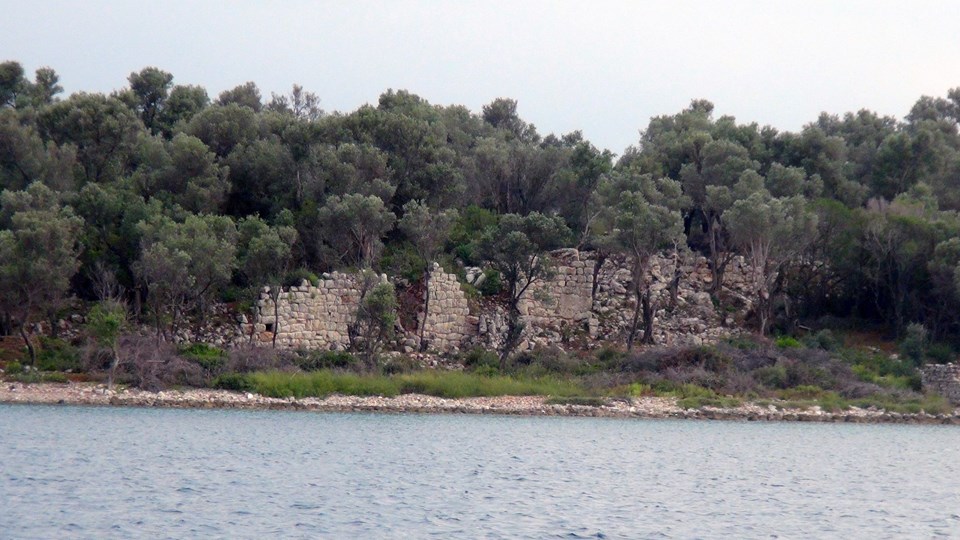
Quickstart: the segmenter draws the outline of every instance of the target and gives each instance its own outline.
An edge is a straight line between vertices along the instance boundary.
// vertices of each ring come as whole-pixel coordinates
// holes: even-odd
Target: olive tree
[[[430,300],[430,273],[431,265],[446,241],[449,237],[453,225],[458,216],[457,210],[435,211],[431,210],[427,205],[419,201],[412,201],[403,206],[404,215],[398,224],[402,232],[411,240],[424,264],[423,272],[424,280],[424,302],[423,307],[424,319],[420,322],[419,335],[421,349],[425,349],[424,335],[426,319],[429,312]]]
[[[70,207],[61,205],[57,194],[41,184],[33,183],[23,192],[4,191],[0,196],[0,238],[0,311],[5,313],[17,328],[28,349],[31,361],[36,361],[36,351],[31,338],[33,324],[44,315],[52,319],[62,306],[70,290],[70,281],[79,268],[80,245],[78,240],[84,221],[75,215]]]
[[[502,216],[497,226],[489,229],[480,237],[479,248],[482,256],[501,276],[506,285],[508,296],[508,328],[500,354],[500,368],[505,368],[507,358],[519,343],[523,328],[519,306],[521,298],[534,283],[547,277],[552,273],[547,251],[560,247],[570,238],[571,233],[561,217],[534,212],[524,216],[509,214]]]
[[[383,200],[373,195],[348,194],[342,197],[338,196],[331,197],[318,213],[321,237],[336,251],[342,261],[352,264],[357,264],[363,268],[369,268],[378,256],[383,246],[381,239],[392,227],[397,218],[384,204]]]
[[[631,288],[635,301],[635,307],[627,340],[628,350],[632,349],[642,317],[644,330],[641,343],[653,344],[653,318],[656,308],[651,292],[648,276],[651,258],[662,250],[679,247],[683,237],[682,219],[678,209],[687,201],[681,194],[681,186],[678,182],[665,178],[655,180],[648,174],[642,175],[623,173],[605,177],[598,192],[606,197],[604,210],[593,222],[597,243],[609,250],[628,256],[631,264]]]
[[[776,292],[775,283],[787,266],[796,261],[816,237],[817,216],[808,210],[806,202],[802,197],[775,198],[762,190],[734,203],[727,216],[732,241],[736,247],[745,252],[751,265],[750,284],[753,292],[760,333],[765,335],[773,310],[773,296]]]
[[[249,284],[254,287],[267,286],[274,308],[274,319],[273,346],[276,347],[276,337],[279,331],[279,297],[282,290],[282,279],[289,270],[293,259],[291,246],[296,242],[297,234],[294,228],[286,226],[271,226],[255,215],[241,220],[238,224],[239,238],[239,266]]]

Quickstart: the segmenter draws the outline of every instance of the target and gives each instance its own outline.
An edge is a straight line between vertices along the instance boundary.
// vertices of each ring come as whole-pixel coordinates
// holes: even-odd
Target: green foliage
[[[21,363],[16,361],[12,361],[6,363],[4,370],[6,374],[11,375],[15,375],[19,374],[23,372],[23,367]]]
[[[392,276],[396,276],[405,279],[410,282],[417,282],[422,278],[426,264],[425,260],[418,254],[416,249],[411,243],[394,243],[389,245],[385,248],[380,260],[379,267]]]
[[[256,391],[256,387],[247,375],[238,373],[224,373],[213,379],[210,386],[214,388],[241,392],[251,392]]]
[[[303,351],[298,351],[294,358],[294,363],[301,369],[305,371],[318,371],[328,369],[342,369],[354,367],[359,364],[355,356],[347,352],[339,351],[327,351],[305,350]]]
[[[467,265],[478,265],[483,262],[475,240],[487,230],[496,227],[499,220],[498,215],[491,211],[476,205],[469,205],[461,212],[452,226],[448,242],[454,255]]]
[[[484,269],[483,275],[484,277],[478,288],[481,295],[486,296],[494,296],[500,293],[503,289],[503,283],[501,279],[501,274],[496,270],[492,268]]]
[[[463,355],[461,360],[464,366],[474,371],[493,368],[494,370],[498,370],[499,364],[499,356],[493,351],[482,348],[475,348],[468,351]]]
[[[41,372],[33,370],[34,371],[24,371],[10,377],[13,381],[30,384],[35,383],[59,383],[64,384],[70,381],[64,373],[56,372]]]
[[[40,342],[40,349],[38,354],[36,368],[42,371],[72,371],[80,368],[80,352],[76,347],[61,339],[45,337],[41,337]]]
[[[905,335],[899,345],[900,353],[909,361],[918,366],[923,363],[929,343],[928,333],[926,329],[923,325],[914,323],[909,325],[906,329]]]
[[[87,328],[93,338],[103,347],[110,349],[115,347],[122,331],[125,329],[127,315],[125,306],[118,302],[112,301],[107,301],[98,304],[91,309],[87,316]]]
[[[842,340],[835,335],[830,329],[824,329],[805,337],[802,341],[803,345],[809,348],[818,348],[823,350],[832,352],[837,351],[842,347]]]
[[[179,354],[185,358],[197,364],[209,373],[216,373],[224,366],[227,359],[227,353],[223,349],[204,343],[194,343],[180,348]]]
[[[309,284],[315,287],[319,285],[319,277],[308,269],[303,268],[299,268],[286,273],[283,277],[281,284],[282,287],[300,287],[305,280]]]
[[[803,346],[800,341],[795,338],[791,336],[780,336],[775,339],[775,343],[777,347],[782,348],[800,348]]]

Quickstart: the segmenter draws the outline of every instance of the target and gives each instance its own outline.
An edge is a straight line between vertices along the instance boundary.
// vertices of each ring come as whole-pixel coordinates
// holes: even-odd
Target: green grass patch
[[[22,372],[11,376],[10,380],[23,383],[68,383],[69,380],[66,374],[58,372],[42,372],[34,370]]]
[[[568,397],[584,395],[584,390],[574,382],[548,378],[529,379],[504,376],[487,376],[474,373],[421,371],[416,373],[393,375],[363,375],[324,370],[310,373],[262,372],[242,376],[246,383],[220,378],[222,387],[250,384],[246,388],[269,397],[321,397],[335,393],[360,396],[394,396],[405,393],[417,393],[448,398],[515,395],[538,395]]]
[[[214,372],[222,368],[226,361],[227,357],[226,353],[223,349],[203,343],[193,343],[180,349],[179,352],[183,357],[194,362],[209,372]]]

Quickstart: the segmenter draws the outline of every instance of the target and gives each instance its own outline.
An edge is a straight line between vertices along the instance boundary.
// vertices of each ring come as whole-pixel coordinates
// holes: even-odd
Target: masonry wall
[[[349,346],[349,326],[355,320],[361,294],[358,279],[353,275],[335,272],[331,274],[325,274],[316,287],[304,282],[299,286],[292,287],[280,293],[276,318],[274,314],[274,304],[267,288],[262,292],[258,301],[259,314],[254,323],[255,340],[262,344],[271,344],[276,331],[276,346],[286,348],[302,348],[341,350]]]
[[[924,391],[931,391],[941,395],[953,404],[960,405],[960,364],[951,363],[942,365],[932,364],[924,366],[921,370],[922,387]]]
[[[469,303],[461,287],[456,275],[444,272],[440,266],[434,263],[429,282],[430,300],[426,318],[421,310],[419,315],[424,325],[424,337],[428,350],[439,352],[447,352],[459,349],[468,339],[477,335],[478,318],[470,315]]]
[[[521,299],[520,310],[526,325],[520,350],[553,345],[582,347],[603,342],[623,343],[629,331],[636,302],[631,293],[629,261],[622,258],[597,259],[595,253],[564,249],[552,253],[554,272],[552,278],[536,282]],[[752,305],[747,285],[748,268],[740,257],[732,261],[727,269],[722,297],[725,304],[718,310],[708,292],[711,283],[709,267],[704,257],[665,254],[652,258],[648,277],[655,305],[654,340],[660,345],[700,345],[737,333]],[[278,317],[274,317],[273,303],[268,292],[262,293],[258,302],[260,312],[253,324],[254,342],[270,344],[276,330],[278,346],[287,348],[344,349],[350,346],[348,327],[355,320],[360,298],[360,284],[357,276],[341,273],[325,274],[317,287],[305,283],[281,292]],[[427,351],[449,352],[475,346],[497,348],[506,330],[507,315],[503,306],[491,301],[471,306],[455,275],[446,273],[436,264],[431,272],[429,313],[418,313],[417,321],[422,321]],[[399,341],[408,353],[419,348],[419,331],[409,328]],[[676,295],[672,294],[670,283],[677,277]],[[467,275],[480,275],[476,268]]]

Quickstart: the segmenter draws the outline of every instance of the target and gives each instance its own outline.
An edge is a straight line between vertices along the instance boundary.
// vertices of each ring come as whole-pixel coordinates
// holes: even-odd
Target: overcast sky
[[[883,1],[581,2],[515,0],[504,2],[431,1],[337,2],[299,1],[82,1],[0,0],[0,58],[20,61],[29,73],[45,64],[57,70],[66,91],[110,91],[125,86],[129,73],[151,65],[173,73],[175,83],[204,85],[212,97],[247,80],[256,82],[264,95],[286,92],[294,82],[319,95],[325,110],[349,111],[376,100],[385,89],[406,89],[436,104],[463,104],[475,111],[499,96],[517,99],[522,119],[535,124],[542,134],[581,130],[595,145],[618,153],[635,142],[651,116],[677,113],[694,98],[707,98],[716,104],[715,114],[796,131],[823,111],[841,113],[865,108],[901,118],[921,95],[945,96],[948,89],[960,85],[960,6],[957,2]]]

